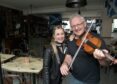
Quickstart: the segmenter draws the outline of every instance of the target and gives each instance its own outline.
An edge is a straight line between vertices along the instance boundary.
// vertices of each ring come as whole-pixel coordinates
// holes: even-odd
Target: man
[[[76,40],[83,37],[86,32],[87,28],[85,19],[83,19],[85,18],[79,15],[75,15],[77,16],[73,16],[70,20],[70,24],[73,32],[73,34],[70,38],[70,41],[68,43],[68,51],[65,58],[63,63],[60,69],[62,75],[66,76],[67,74],[68,76],[68,84],[99,84],[100,80],[100,67],[99,63],[104,64],[105,64],[105,54],[104,56],[103,52],[108,53],[108,51],[106,49],[105,43],[100,36],[94,33],[91,34],[97,37],[101,40],[101,44],[100,49],[95,49],[93,53],[91,54],[87,53],[83,48],[82,46],[74,61],[71,68],[70,69],[69,71],[69,67],[72,61],[72,59],[78,48],[78,45],[76,44]],[[69,73],[70,71],[70,75]]]

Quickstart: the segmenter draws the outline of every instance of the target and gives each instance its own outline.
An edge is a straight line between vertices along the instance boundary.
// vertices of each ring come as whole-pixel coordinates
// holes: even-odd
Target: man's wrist
[[[63,64],[67,65],[68,66],[69,66],[67,62],[64,61]]]

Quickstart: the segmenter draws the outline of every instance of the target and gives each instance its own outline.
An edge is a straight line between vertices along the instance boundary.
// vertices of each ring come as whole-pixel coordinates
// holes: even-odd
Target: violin
[[[99,40],[99,38],[95,36],[90,33],[88,33],[83,44],[82,45],[83,48],[85,52],[90,53],[88,54],[92,54],[96,48],[100,49],[102,42],[100,38]],[[104,54],[109,60],[114,61],[115,58],[110,55],[110,54],[103,51]],[[80,47],[82,40],[82,39],[78,38],[80,39],[78,39],[75,41],[78,47],[79,45]],[[82,36],[82,38],[83,38],[83,37]]]
[[[82,46],[85,51],[90,54],[92,54],[96,48],[100,48],[102,43],[101,40],[90,33],[88,33],[86,38]],[[82,38],[84,37],[80,38],[76,40],[75,41],[77,45],[77,46],[81,46],[80,45],[82,41]]]

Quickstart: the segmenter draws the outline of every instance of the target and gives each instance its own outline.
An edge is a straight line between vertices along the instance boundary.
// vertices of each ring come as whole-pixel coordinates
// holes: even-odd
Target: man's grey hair
[[[85,21],[85,18],[82,16],[77,14],[72,16],[71,16],[69,20],[71,23],[71,21],[73,18],[77,18],[81,20],[81,21]]]

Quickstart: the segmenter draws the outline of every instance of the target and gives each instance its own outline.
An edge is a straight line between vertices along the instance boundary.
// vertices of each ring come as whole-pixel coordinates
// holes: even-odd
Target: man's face
[[[82,19],[77,18],[73,18],[70,23],[71,25],[72,30],[75,35],[79,36],[83,34],[85,30],[86,25],[85,21],[80,20]]]

